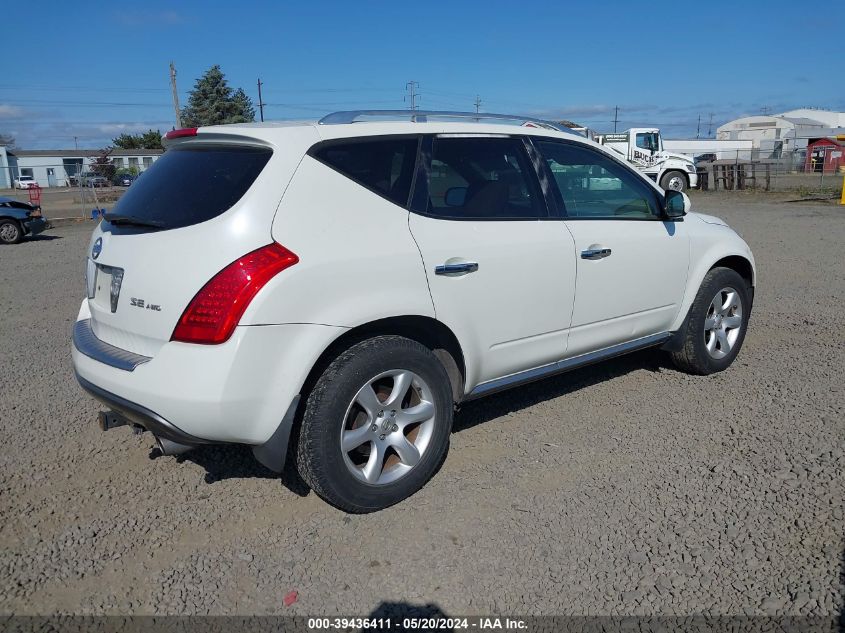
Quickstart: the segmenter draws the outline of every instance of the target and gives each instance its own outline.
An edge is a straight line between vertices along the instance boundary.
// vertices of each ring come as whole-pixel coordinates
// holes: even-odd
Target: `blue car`
[[[26,234],[33,235],[43,232],[47,227],[47,220],[43,217],[40,206],[37,206],[10,198],[0,197],[0,244],[14,244],[20,242]]]

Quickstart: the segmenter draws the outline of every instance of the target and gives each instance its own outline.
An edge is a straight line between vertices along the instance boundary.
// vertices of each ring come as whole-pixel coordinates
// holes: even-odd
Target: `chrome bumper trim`
[[[151,360],[151,358],[125,350],[119,348],[98,339],[94,333],[91,324],[91,319],[86,319],[75,322],[73,332],[73,343],[79,352],[95,360],[118,369],[131,372],[138,366]]]

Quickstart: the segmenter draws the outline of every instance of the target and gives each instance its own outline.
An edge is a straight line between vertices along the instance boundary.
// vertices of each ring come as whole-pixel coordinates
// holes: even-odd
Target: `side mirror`
[[[468,188],[464,187],[452,187],[447,190],[444,197],[444,201],[447,206],[454,207],[460,207],[464,206]]]
[[[668,220],[673,221],[682,219],[684,215],[691,210],[691,202],[687,195],[682,192],[674,190],[670,190],[666,192],[664,200],[664,217]]]

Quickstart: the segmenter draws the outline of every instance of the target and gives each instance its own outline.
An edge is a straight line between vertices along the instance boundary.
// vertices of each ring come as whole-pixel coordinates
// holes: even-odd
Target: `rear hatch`
[[[98,338],[120,348],[151,357],[171,338],[175,325],[192,298],[217,273],[238,258],[271,242],[271,223],[289,175],[273,178],[273,165],[279,166],[273,147],[250,138],[220,140],[220,134],[203,141],[201,137],[177,142],[137,179],[93,233],[87,255],[86,286],[92,329]],[[291,160],[282,160],[283,168]]]

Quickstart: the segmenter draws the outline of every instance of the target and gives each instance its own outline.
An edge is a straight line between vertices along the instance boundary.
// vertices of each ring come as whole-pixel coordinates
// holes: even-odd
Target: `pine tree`
[[[236,116],[240,117],[240,120],[231,122],[255,122],[255,110],[252,101],[243,90],[242,88],[238,88],[235,92],[233,98],[238,107],[238,113]]]
[[[189,94],[189,103],[182,111],[182,124],[186,127],[196,127],[208,125],[249,122],[254,121],[255,113],[251,101],[242,89],[235,91],[229,86],[219,65],[214,65],[201,77],[197,80],[193,89]]]
[[[161,139],[162,135],[160,131],[151,129],[146,132],[135,134],[130,134],[124,133],[112,140],[114,147],[122,149],[163,149]]]

